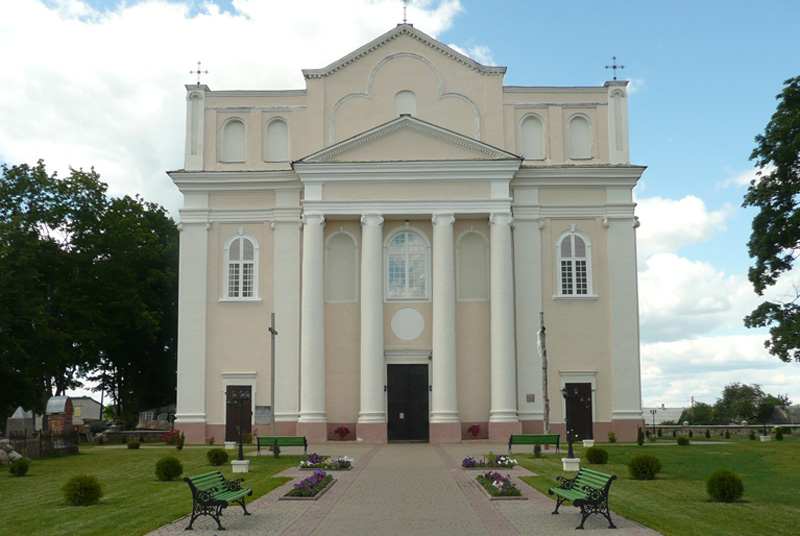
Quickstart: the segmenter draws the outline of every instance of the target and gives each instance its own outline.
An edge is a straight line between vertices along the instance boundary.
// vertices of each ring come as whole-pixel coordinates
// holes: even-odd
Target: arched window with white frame
[[[592,159],[593,141],[592,128],[588,117],[582,114],[576,114],[570,118],[568,125],[568,155],[570,159]]]
[[[225,299],[256,299],[258,295],[257,281],[258,245],[254,237],[246,234],[240,229],[239,234],[230,238],[225,245]]]
[[[489,301],[489,241],[485,235],[471,228],[458,236],[456,243],[456,289],[458,301]]]
[[[222,126],[220,134],[221,135],[220,146],[220,161],[224,163],[230,163],[245,162],[247,153],[246,138],[246,130],[244,122],[237,118],[233,118],[226,121]]]
[[[399,117],[402,115],[407,115],[416,116],[417,113],[416,108],[416,94],[408,90],[399,91],[395,96],[395,106],[396,110],[395,117]]]
[[[354,235],[341,228],[327,238],[325,248],[325,283],[324,287],[327,302],[358,302],[358,250],[357,241]]]
[[[545,134],[543,122],[539,116],[534,114],[529,114],[523,118],[520,124],[520,135],[519,152],[527,160],[541,160],[545,159]]]
[[[428,300],[430,296],[430,290],[429,286],[431,261],[430,256],[430,244],[423,233],[407,226],[390,234],[385,244],[386,294],[386,299],[392,301],[408,300],[413,301]]]
[[[280,162],[289,160],[289,130],[287,122],[281,118],[276,118],[269,121],[265,128],[265,135],[264,160],[268,162]]]
[[[559,280],[558,295],[563,296],[592,296],[591,259],[591,246],[588,236],[581,232],[576,230],[574,224],[570,230],[562,234],[557,242],[558,276]]]

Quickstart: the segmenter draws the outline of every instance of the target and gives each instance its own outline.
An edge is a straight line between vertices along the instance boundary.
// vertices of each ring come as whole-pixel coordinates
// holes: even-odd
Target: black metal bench
[[[226,530],[222,526],[219,518],[222,514],[222,510],[232,503],[241,505],[244,511],[244,515],[250,515],[247,511],[245,505],[245,497],[253,494],[252,490],[240,487],[244,479],[228,480],[218,470],[192,477],[188,477],[183,479],[191,489],[193,501],[193,510],[189,526],[184,530],[193,530],[193,522],[202,515],[209,515],[218,523],[218,530]]]
[[[508,453],[511,454],[512,450],[512,445],[517,444],[525,444],[530,445],[538,443],[539,445],[552,444],[556,446],[556,452],[559,452],[560,434],[512,434],[509,438],[508,446],[509,448]]]
[[[267,447],[274,447],[276,444],[281,447],[288,446],[302,446],[304,449],[304,454],[307,454],[307,449],[308,445],[307,438],[303,436],[256,436],[257,444],[257,451],[260,456],[260,450],[262,446]]]
[[[558,509],[565,501],[571,501],[575,507],[580,508],[582,516],[581,523],[576,529],[583,529],[585,520],[592,514],[598,513],[606,517],[609,523],[609,528],[616,528],[612,521],[608,504],[609,485],[618,477],[589,469],[582,468],[574,478],[570,479],[559,476],[560,485],[549,489],[548,494],[557,496],[557,502],[556,507],[552,514],[558,514]]]

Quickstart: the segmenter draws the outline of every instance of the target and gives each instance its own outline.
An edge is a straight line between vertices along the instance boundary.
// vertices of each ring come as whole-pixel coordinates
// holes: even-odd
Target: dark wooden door
[[[590,383],[569,383],[564,384],[571,396],[567,401],[566,411],[567,413],[567,419],[578,440],[589,439],[593,439],[592,406],[592,395]]]
[[[251,386],[228,386],[226,392],[226,422],[225,441],[239,441],[239,427],[243,434],[251,434],[252,410],[252,397]]]
[[[428,364],[410,364],[408,365],[387,365],[388,413],[387,433],[389,441],[429,441],[429,391]]]

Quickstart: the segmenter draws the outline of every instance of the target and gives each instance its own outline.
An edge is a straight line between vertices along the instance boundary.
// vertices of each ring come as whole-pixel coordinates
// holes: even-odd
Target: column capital
[[[325,225],[325,216],[322,214],[303,214],[300,219],[300,222],[304,225],[314,224]]]
[[[490,224],[495,225],[511,225],[513,222],[513,218],[511,212],[495,212],[490,214],[489,219]]]
[[[455,221],[455,215],[452,213],[433,213],[431,219],[434,226],[441,225],[453,225]]]
[[[373,225],[378,226],[382,226],[385,220],[381,214],[377,213],[363,213],[360,220],[362,226]]]

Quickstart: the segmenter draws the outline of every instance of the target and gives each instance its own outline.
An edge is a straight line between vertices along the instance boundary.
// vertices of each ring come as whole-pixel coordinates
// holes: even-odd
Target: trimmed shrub
[[[185,438],[184,432],[181,431],[178,437],[178,439],[176,444],[176,448],[178,451],[182,450],[184,446]]]
[[[542,454],[541,450],[541,446],[537,441],[534,445],[533,449],[533,453],[535,457],[536,458],[541,458]]]
[[[617,440],[615,433],[616,432],[609,432],[608,435],[608,442],[611,443],[615,443]]]
[[[131,440],[127,442],[127,448],[130,449],[139,449],[140,447],[140,441],[136,440]]]
[[[209,462],[212,466],[220,466],[224,464],[228,461],[229,457],[228,453],[224,449],[220,448],[213,448],[208,451],[206,455]]]
[[[183,472],[183,465],[177,458],[169,456],[161,459],[155,464],[155,474],[159,481],[169,481],[177,479]]]
[[[754,431],[751,430],[749,433],[748,438],[750,440],[754,440],[756,439],[756,435],[755,435]]]
[[[709,430],[707,428],[705,431],[705,437],[708,439],[710,439],[711,435]]]
[[[729,470],[722,469],[715,472],[710,476],[706,482],[706,488],[709,495],[713,501],[730,503],[735,501],[743,495],[743,484],[741,478]]]
[[[783,429],[780,427],[778,427],[776,431],[775,438],[777,441],[781,441],[784,439],[783,434]]]
[[[659,428],[657,430],[657,435],[658,437],[662,437],[662,430],[663,429]]]
[[[67,503],[73,506],[86,506],[96,504],[103,495],[103,487],[99,480],[94,475],[76,475],[69,479],[62,489],[62,492]]]
[[[690,441],[688,437],[683,436],[679,436],[677,439],[677,444],[681,446],[686,446],[690,445]]]
[[[589,464],[606,464],[608,460],[608,452],[604,449],[598,446],[594,446],[587,449],[585,454],[587,460]]]
[[[673,430],[672,433],[673,438],[677,437],[677,431],[675,430]]]
[[[645,438],[644,433],[641,427],[637,425],[637,445],[642,446]]]
[[[692,438],[693,436],[693,431],[691,430],[689,430],[688,435],[689,438]]]
[[[26,458],[20,458],[11,464],[9,468],[10,474],[17,477],[21,477],[28,473],[30,463]]]
[[[725,430],[725,434],[724,435],[725,439],[730,439],[730,434],[729,430]]]
[[[629,471],[632,478],[638,480],[652,480],[661,469],[661,463],[659,459],[654,456],[647,454],[642,454],[633,457],[628,464]]]

